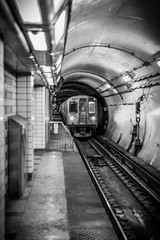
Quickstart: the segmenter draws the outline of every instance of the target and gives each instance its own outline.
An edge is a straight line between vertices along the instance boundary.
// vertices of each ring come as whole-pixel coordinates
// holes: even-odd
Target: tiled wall
[[[26,154],[25,169],[25,173],[28,174],[28,178],[32,178],[32,177],[34,166],[33,138],[33,77],[31,76],[25,76],[21,77],[18,77],[17,84],[17,114],[18,114],[27,120],[26,129]]]
[[[6,166],[5,172],[6,172],[5,176],[6,190],[5,189],[6,196],[7,198],[8,184],[8,117],[16,114],[16,79],[14,75],[12,74],[11,74],[5,70],[4,73],[4,100],[5,98],[4,105],[4,113],[5,119],[4,117],[5,123],[5,168]]]
[[[4,121],[4,73],[3,60],[4,52],[3,43],[0,38],[0,239],[3,240],[4,240],[4,220],[5,202],[5,143],[4,145],[5,140]]]
[[[12,116],[17,114],[26,119],[26,141],[25,164],[25,173],[27,174],[28,178],[32,178],[33,173],[34,169],[34,148],[39,149],[45,149],[48,138],[48,132],[49,110],[49,95],[48,91],[45,87],[33,88],[33,78],[31,75],[25,76],[16,76],[18,73],[15,75],[8,70],[7,66],[4,67],[4,64],[3,43],[0,39],[0,240],[4,240],[4,227],[5,219],[4,215],[5,209],[5,198],[8,188],[8,117]],[[11,58],[10,61],[14,61]]]
[[[34,148],[37,149],[45,149],[46,144],[45,135],[45,99],[45,87],[37,87],[35,88],[34,89]]]
[[[5,96],[4,94],[5,102],[5,115],[6,117],[11,116],[15,114],[16,114],[16,79],[14,75],[9,73],[6,70],[5,72],[4,80],[5,82],[5,86],[4,84],[5,92]]]

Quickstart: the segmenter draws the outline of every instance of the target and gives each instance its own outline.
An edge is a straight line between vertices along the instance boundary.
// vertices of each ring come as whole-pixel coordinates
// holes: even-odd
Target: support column
[[[45,113],[45,88],[44,86],[42,87],[35,87],[34,90],[34,117],[35,115],[34,124],[34,148],[37,149],[42,149],[44,150],[46,146],[45,133]]]
[[[25,168],[25,172],[28,176],[28,179],[32,179],[34,167],[34,157],[33,138],[33,92],[33,77],[31,76],[26,76],[24,77],[18,77],[17,84],[17,113],[21,116],[27,120],[26,129],[26,151]]]
[[[48,89],[46,89],[45,92],[45,145],[47,146],[49,139],[49,129],[50,113],[50,98]]]
[[[5,215],[5,175],[5,136],[4,117],[4,46],[2,41],[0,38],[0,239],[3,240],[5,239],[4,235]]]

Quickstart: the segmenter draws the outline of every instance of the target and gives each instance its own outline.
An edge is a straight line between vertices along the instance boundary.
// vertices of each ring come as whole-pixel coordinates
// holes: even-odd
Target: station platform
[[[49,142],[46,149],[44,150],[35,151],[34,161],[35,163],[33,179],[29,181],[24,193],[19,199],[10,199],[7,203],[6,207],[5,226],[5,240],[118,240],[118,238],[108,216],[105,211],[93,184],[71,136],[68,130],[61,121],[54,121],[50,123],[50,135]]]
[[[78,152],[70,151],[55,151],[51,150],[40,154],[37,158],[37,169],[33,180],[29,182],[24,194],[20,199],[11,199],[6,207],[6,240],[89,240],[118,240],[117,236],[109,219],[104,209],[97,193]]]

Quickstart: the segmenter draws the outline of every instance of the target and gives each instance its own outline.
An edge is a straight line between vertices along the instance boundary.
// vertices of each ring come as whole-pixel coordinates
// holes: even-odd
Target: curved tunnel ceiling
[[[133,1],[119,0],[72,0],[71,18],[69,26],[62,69],[63,84],[59,92],[59,96],[60,102],[70,96],[78,94],[95,94],[95,91],[112,102],[118,102],[121,100],[127,102],[133,102],[139,95],[146,84],[149,78],[155,80],[160,73],[160,69],[156,63],[156,58],[160,56],[160,34],[159,30],[160,20],[158,8],[158,1],[131,0]],[[130,84],[126,83],[122,77],[127,73],[131,78]],[[133,89],[138,92],[133,94]],[[133,88],[133,83],[137,84]]]
[[[96,92],[93,88],[86,84],[80,82],[78,83],[77,81],[73,82],[75,81],[70,81],[66,83],[65,83],[64,87],[63,85],[57,99],[59,104],[60,104],[64,101],[71,96],[82,95],[89,95],[96,96]]]

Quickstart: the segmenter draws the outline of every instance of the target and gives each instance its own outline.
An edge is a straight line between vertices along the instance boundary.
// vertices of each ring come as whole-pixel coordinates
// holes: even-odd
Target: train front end
[[[67,121],[69,129],[70,129],[73,136],[76,137],[91,137],[96,131],[98,121],[97,110],[97,101],[95,98],[86,96],[80,96],[71,98],[68,104],[68,121]]]

